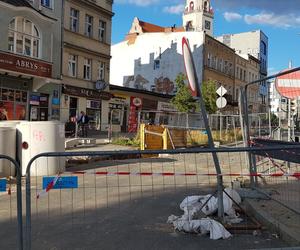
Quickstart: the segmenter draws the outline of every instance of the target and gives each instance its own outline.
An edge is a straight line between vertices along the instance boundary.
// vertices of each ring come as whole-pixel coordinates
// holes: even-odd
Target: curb
[[[266,212],[261,209],[259,209],[259,206],[255,206],[255,201],[254,201],[250,199],[246,199],[245,198],[244,203],[245,204],[247,209],[253,216],[270,230],[279,234],[283,240],[287,242],[292,248],[290,249],[300,249],[300,238],[298,233],[288,227],[284,224],[274,218],[271,214]],[[276,202],[271,200],[270,202]]]

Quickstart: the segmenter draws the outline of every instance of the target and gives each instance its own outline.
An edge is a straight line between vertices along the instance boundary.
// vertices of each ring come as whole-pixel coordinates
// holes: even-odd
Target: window
[[[92,37],[93,35],[93,17],[89,15],[86,15],[85,20],[85,35],[89,37]]]
[[[41,0],[41,5],[48,8],[53,9],[53,0]]]
[[[211,28],[211,22],[206,20],[205,21],[205,29],[210,30]]]
[[[78,76],[77,75],[77,56],[73,55],[69,55],[68,70],[68,72],[69,76],[74,77]]]
[[[207,66],[210,67],[211,67],[211,58],[212,56],[209,52],[207,55]]]
[[[86,80],[91,80],[91,74],[92,60],[90,59],[84,59],[84,73],[83,73],[85,81]]]
[[[227,74],[228,74],[228,61],[225,61],[224,66],[225,64],[224,69],[224,73]]]
[[[246,80],[246,70],[244,70],[243,79],[245,82]]]
[[[98,38],[100,42],[106,42],[106,22],[105,22],[101,20],[99,20],[99,31]]]
[[[74,32],[78,32],[79,30],[79,11],[75,9],[71,8],[70,13],[70,30]]]
[[[8,40],[8,50],[12,52],[36,58],[40,57],[40,37],[39,32],[36,26],[30,21],[22,17],[16,17],[11,21],[9,25]]]
[[[154,60],[154,70],[161,68],[160,67],[160,60]]]
[[[237,65],[236,72],[236,78],[240,77],[239,76],[239,67]]]
[[[261,41],[261,50],[264,55],[267,55],[267,46],[265,42],[263,41]]]
[[[98,80],[104,80],[105,78],[105,63],[103,62],[99,62],[98,75]]]
[[[218,68],[219,66],[218,70],[222,72],[223,72],[223,59],[219,59],[219,64]]]
[[[190,3],[190,11],[193,11],[194,9],[194,2],[192,0]]]

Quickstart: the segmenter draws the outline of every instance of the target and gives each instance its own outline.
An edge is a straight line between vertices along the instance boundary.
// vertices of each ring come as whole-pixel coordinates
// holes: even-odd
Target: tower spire
[[[204,31],[208,34],[212,36],[213,36],[213,23],[214,15],[210,0],[186,0],[186,4],[185,9],[183,15],[183,25],[187,31]]]

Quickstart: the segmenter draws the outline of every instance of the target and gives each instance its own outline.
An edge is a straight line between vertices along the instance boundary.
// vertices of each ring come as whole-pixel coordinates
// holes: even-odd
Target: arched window
[[[190,3],[190,11],[193,11],[194,9],[194,2],[192,0]]]
[[[204,3],[204,10],[205,12],[209,12],[209,4],[206,0]]]
[[[36,26],[30,21],[22,17],[16,17],[11,21],[9,25],[8,42],[8,50],[14,53],[20,54],[32,57],[39,58],[40,56],[40,40],[41,40],[39,32]]]

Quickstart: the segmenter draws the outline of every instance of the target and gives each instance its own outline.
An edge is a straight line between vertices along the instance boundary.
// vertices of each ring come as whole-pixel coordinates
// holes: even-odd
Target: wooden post
[[[164,128],[163,135],[163,150],[167,150],[168,148],[168,137],[167,128]]]
[[[141,124],[140,125],[140,148],[141,150],[145,150],[145,124],[143,123]]]

